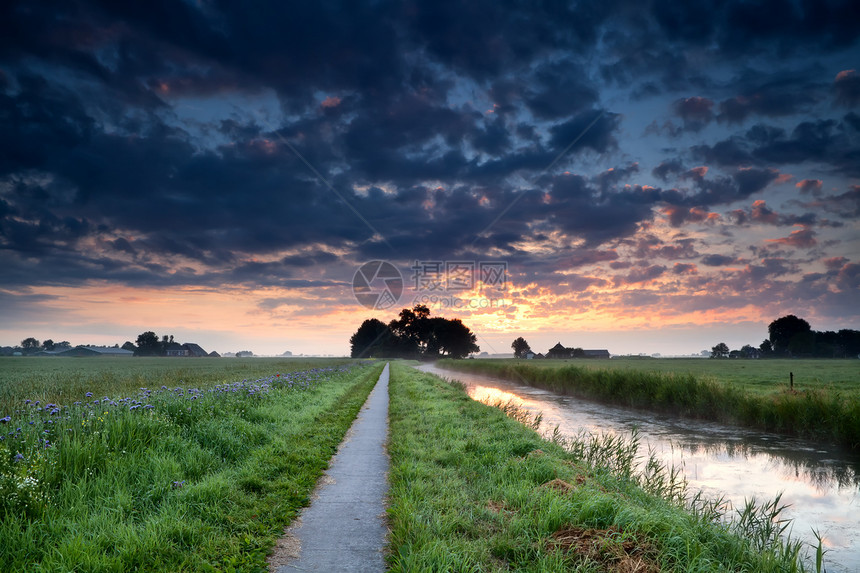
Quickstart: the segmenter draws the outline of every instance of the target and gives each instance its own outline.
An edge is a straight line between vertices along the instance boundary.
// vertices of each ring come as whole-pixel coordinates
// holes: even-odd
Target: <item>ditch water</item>
[[[638,429],[643,452],[647,454],[648,447],[666,464],[682,469],[690,492],[701,490],[710,498],[724,497],[735,508],[743,507],[745,500],[753,497],[762,502],[771,500],[781,492],[781,504],[789,505],[780,516],[793,520],[790,529],[792,538],[816,545],[813,528],[824,540],[826,570],[830,573],[860,573],[860,457],[839,449],[789,437],[596,403],[486,376],[442,369],[430,364],[419,366],[419,370],[464,382],[472,399],[492,403],[510,400],[531,412],[543,414],[542,431],[552,430],[557,425],[563,435],[574,436],[582,431],[629,436],[634,428]]]

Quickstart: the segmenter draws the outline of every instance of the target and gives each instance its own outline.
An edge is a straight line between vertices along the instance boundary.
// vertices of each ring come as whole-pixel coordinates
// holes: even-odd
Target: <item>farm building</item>
[[[188,350],[188,356],[197,357],[204,357],[208,356],[207,352],[203,349],[198,344],[194,343],[184,343],[182,346]]]
[[[181,344],[174,342],[170,342],[165,349],[165,355],[169,357],[205,357],[210,355],[196,343],[185,343]]]
[[[583,350],[585,358],[596,358],[609,359],[610,355],[609,351],[604,349],[590,350],[587,349]]]
[[[64,357],[94,357],[99,356],[122,357],[130,357],[134,354],[132,351],[111,347],[85,346],[78,346],[67,350],[54,353],[53,356]]]

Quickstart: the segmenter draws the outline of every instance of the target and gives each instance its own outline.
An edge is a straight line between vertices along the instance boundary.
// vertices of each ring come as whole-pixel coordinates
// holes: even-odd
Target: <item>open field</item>
[[[804,571],[800,556],[813,549],[779,539],[778,504],[749,505],[727,521],[718,503],[690,499],[679,482],[656,463],[645,464],[643,473],[636,472],[637,442],[613,439],[545,440],[530,426],[536,422],[509,405],[496,408],[471,400],[461,387],[393,362],[390,383],[390,524],[391,530],[389,562],[393,571],[637,571],[645,573],[660,571]]]
[[[557,392],[633,407],[673,413],[684,416],[752,427],[837,443],[854,450],[860,449],[860,360],[764,360],[650,359],[592,360],[441,360],[439,366],[500,377]],[[789,389],[789,371],[794,373],[794,389]]]
[[[267,571],[266,555],[302,506],[376,381],[383,365],[349,364],[339,361],[315,361],[312,365],[294,360],[192,360],[126,359],[121,361],[62,359],[12,360],[16,371],[2,370],[3,393],[16,406],[2,416],[0,451],[0,571]],[[66,397],[49,404],[38,397]],[[46,376],[26,368],[46,367]],[[66,365],[71,369],[68,380],[61,373]],[[27,387],[31,380],[37,382],[37,390]]]
[[[634,371],[644,371],[678,375],[693,375],[699,378],[742,385],[745,390],[764,393],[783,391],[789,388],[790,373],[794,373],[794,390],[809,390],[826,389],[837,390],[846,396],[860,396],[860,359],[731,359],[671,358],[614,358],[610,360],[547,360],[527,361],[530,365],[552,368],[573,365],[594,369]]]
[[[287,372],[337,364],[348,363],[349,359],[297,358],[185,358],[144,357],[126,358],[103,357],[85,358],[27,357],[0,357],[0,416],[10,413],[26,399],[65,404],[79,400],[88,392],[102,396],[112,396],[137,392],[140,387],[159,388],[163,385],[170,387],[183,385],[200,388],[245,379],[251,379],[277,372]]]

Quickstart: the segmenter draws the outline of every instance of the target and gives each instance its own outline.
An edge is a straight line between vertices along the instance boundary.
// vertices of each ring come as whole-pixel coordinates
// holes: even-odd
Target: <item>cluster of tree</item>
[[[813,331],[807,321],[792,315],[787,315],[770,323],[768,327],[768,337],[757,348],[746,344],[739,350],[730,350],[726,344],[721,342],[711,349],[711,358],[739,358],[786,357],[847,358],[860,357],[860,331],[845,329],[838,331]]]
[[[31,354],[42,351],[60,351],[72,348],[71,344],[67,341],[57,342],[56,343],[51,339],[47,339],[40,343],[38,339],[32,337],[28,337],[21,341],[20,347],[14,349],[21,352],[24,354]]]
[[[440,317],[430,317],[428,306],[418,305],[410,309],[404,309],[399,313],[399,317],[388,324],[376,319],[366,319],[350,339],[352,358],[392,358],[396,357],[409,358],[432,358],[444,356],[455,358],[463,358],[472,353],[479,351],[475,334],[458,319],[447,319]]]
[[[147,331],[137,336],[136,345],[130,342],[126,342],[121,348],[133,351],[136,356],[165,356],[169,345],[174,344],[174,339],[173,334],[169,336],[165,335],[160,338],[152,331]]]

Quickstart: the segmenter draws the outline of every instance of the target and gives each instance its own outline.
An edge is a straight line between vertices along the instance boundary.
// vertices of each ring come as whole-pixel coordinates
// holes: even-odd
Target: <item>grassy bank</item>
[[[28,398],[2,419],[3,439],[0,443],[0,571],[267,571],[265,555],[302,506],[377,379],[382,366],[325,366],[318,362],[313,370],[269,371],[264,377],[246,376],[223,383],[228,373],[216,372],[193,387],[174,379],[170,385],[142,387],[131,394],[86,391],[71,403],[50,403]],[[169,381],[154,372],[134,371],[130,376]],[[46,385],[45,396],[54,391]]]
[[[705,571],[801,571],[798,544],[779,542],[774,506],[749,507],[730,524],[722,522],[718,504],[687,500],[682,487],[654,463],[647,464],[643,474],[634,472],[635,441],[595,440],[563,443],[543,440],[535,431],[511,418],[498,409],[471,400],[461,388],[395,362],[391,367],[390,396],[390,563],[393,571]]]
[[[818,378],[805,374],[791,390],[787,381],[767,381],[759,374],[765,369],[788,372],[787,367],[803,372],[801,363],[790,361],[740,361],[718,360],[701,362],[725,363],[711,368],[734,369],[732,376],[720,376],[716,370],[709,374],[686,369],[680,361],[673,371],[651,369],[648,361],[640,361],[638,368],[629,364],[614,365],[612,361],[550,361],[546,363],[509,360],[443,360],[438,363],[442,367],[500,377],[557,392],[633,407],[673,413],[678,415],[750,427],[836,443],[853,450],[860,450],[860,370],[852,382],[849,372],[860,368],[860,361],[806,361],[820,364]],[[839,384],[826,381],[826,368],[839,366]],[[737,371],[748,366],[756,373],[741,374]]]

